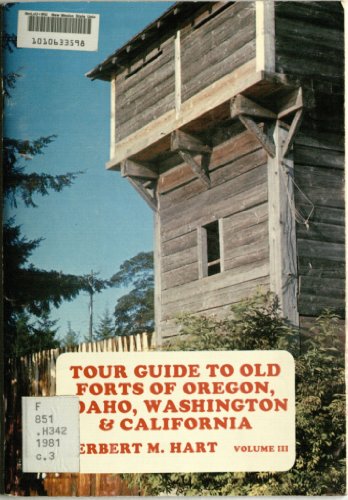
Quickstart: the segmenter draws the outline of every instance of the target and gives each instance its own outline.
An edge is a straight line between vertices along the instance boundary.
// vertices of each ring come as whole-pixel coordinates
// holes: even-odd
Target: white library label
[[[22,397],[23,446],[23,472],[79,472],[80,448],[79,433],[79,398],[72,396],[59,396],[54,397]]]
[[[19,10],[18,15],[17,46],[23,48],[46,49],[65,50],[96,51],[98,48],[99,22],[99,14],[91,14],[59,12],[35,11]]]

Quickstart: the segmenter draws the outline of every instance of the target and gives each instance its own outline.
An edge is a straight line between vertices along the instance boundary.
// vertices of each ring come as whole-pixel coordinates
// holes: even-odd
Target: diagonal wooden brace
[[[171,133],[171,151],[178,153],[185,163],[189,165],[196,176],[202,181],[205,186],[209,189],[211,185],[209,177],[203,166],[203,159],[211,155],[212,149],[209,145],[205,144],[199,139],[180,130],[177,130]],[[195,159],[194,155],[201,154],[202,156],[201,166]]]
[[[156,183],[159,175],[149,167],[129,159],[127,159],[121,162],[121,175],[126,178],[133,187],[153,210],[157,210],[156,187]]]
[[[156,197],[155,190],[150,190],[144,186],[142,182],[138,179],[130,177],[128,177],[128,180],[133,187],[153,210],[157,211],[158,206]]]
[[[239,94],[231,100],[230,107],[230,112],[231,118],[238,117],[243,124],[256,138],[261,144],[270,157],[275,158],[276,154],[276,146],[274,142],[261,128],[254,118],[275,121],[280,121],[290,115],[294,114],[290,127],[286,125],[288,132],[283,145],[276,145],[281,148],[282,157],[285,157],[289,152],[301,123],[304,104],[303,89],[300,87],[295,89],[283,96],[281,106],[277,114],[267,109],[246,97],[241,94]]]
[[[278,113],[277,118],[282,119],[292,113],[296,112],[304,108],[304,102],[303,91],[301,87],[299,87],[288,95],[286,101],[283,103],[281,108]]]
[[[211,185],[210,179],[204,170],[201,165],[198,164],[194,158],[189,152],[183,151],[178,151],[179,154],[185,163],[186,163],[190,166],[192,170],[197,176],[206,186],[209,189]]]
[[[245,115],[239,115],[239,119],[243,124],[256,138],[261,144],[268,154],[273,158],[275,157],[276,153],[276,149],[274,143],[263,131],[253,119]]]
[[[302,119],[303,111],[304,110],[300,109],[296,112],[288,131],[287,137],[283,145],[282,146],[282,157],[285,157],[289,152],[295,139],[296,134],[300,126]]]
[[[290,94],[289,98],[287,103],[283,104],[282,108],[278,114],[278,121],[294,113],[294,117],[293,118],[284,143],[282,146],[281,154],[283,158],[288,154],[290,150],[295,139],[296,134],[301,124],[303,114],[304,102],[303,91],[301,87]]]

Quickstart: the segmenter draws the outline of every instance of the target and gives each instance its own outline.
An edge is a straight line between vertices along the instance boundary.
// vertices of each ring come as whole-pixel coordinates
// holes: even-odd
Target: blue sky
[[[38,208],[29,208],[19,205],[16,211],[16,222],[22,226],[23,234],[32,239],[43,237],[44,241],[32,255],[31,262],[41,269],[62,271],[66,273],[87,274],[92,270],[100,273],[101,278],[108,278],[118,270],[121,263],[141,251],[147,251],[153,249],[153,214],[146,204],[118,173],[105,170],[105,163],[109,160],[110,88],[109,82],[91,81],[84,75],[166,10],[171,4],[166,2],[95,2],[25,3],[13,6],[6,15],[6,31],[17,33],[17,13],[19,9],[90,13],[100,14],[99,46],[96,52],[68,51],[64,50],[18,49],[12,54],[6,54],[5,71],[17,70],[21,75],[7,105],[5,115],[5,135],[21,139],[32,139],[53,134],[57,135],[56,140],[45,150],[45,154],[34,158],[27,166],[34,171],[56,174],[72,171],[84,171],[73,186],[60,193],[52,193],[46,197],[36,197]],[[82,338],[88,333],[88,295],[81,294],[75,301],[65,303],[58,309],[52,311],[52,317],[59,320],[59,336],[65,336],[68,321]],[[118,296],[123,294],[124,290],[109,289],[95,296],[95,316],[97,320],[107,307],[112,312]]]

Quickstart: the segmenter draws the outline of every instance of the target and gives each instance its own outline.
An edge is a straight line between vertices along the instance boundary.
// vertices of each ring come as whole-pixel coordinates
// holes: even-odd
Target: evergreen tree
[[[41,316],[36,322],[34,326],[33,333],[33,346],[31,351],[35,348],[40,351],[48,349],[60,347],[60,342],[57,337],[57,333],[59,328],[57,326],[58,320],[51,320],[48,312],[44,312]]]
[[[95,338],[98,340],[102,340],[107,339],[114,336],[115,334],[115,329],[113,316],[110,313],[108,308],[106,308],[103,314],[100,318],[99,323],[95,331]]]
[[[36,321],[26,312],[21,312],[16,315],[15,327],[16,333],[15,340],[12,349],[13,355],[17,357],[32,353],[49,349],[59,347],[60,343],[56,336],[58,328],[56,328],[57,320],[51,320],[48,313],[44,313],[42,317]]]
[[[71,323],[69,320],[68,325],[68,329],[66,334],[62,340],[61,343],[62,347],[64,347],[68,349],[76,346],[80,343],[79,338],[79,334],[72,329],[71,327]]]
[[[3,86],[3,93],[4,97],[10,97],[11,93],[11,90],[15,88],[16,81],[21,75],[15,72],[10,72],[4,73],[0,67]],[[16,47],[17,43],[17,36],[13,33],[9,33],[6,31],[2,31],[2,46],[3,52],[7,52],[12,53]],[[14,5],[13,3],[11,4],[8,3],[3,6],[0,5],[0,11],[3,7],[3,11],[1,13],[3,20],[3,13],[9,11]]]
[[[43,319],[47,318],[51,306],[59,306],[63,300],[71,300],[82,290],[86,290],[86,285],[80,276],[68,275],[55,271],[47,271],[36,268],[28,262],[31,254],[40,244],[40,240],[28,240],[20,233],[20,227],[13,224],[13,219],[4,225],[4,248],[3,252],[4,258],[4,326],[5,333],[4,340],[4,351],[8,357],[14,355],[13,347],[22,345],[17,338],[16,325],[22,313],[29,313]],[[46,336],[45,348],[57,347],[53,339],[51,345]],[[39,350],[39,346],[32,346],[35,351]],[[16,351],[17,355],[25,353]],[[42,342],[38,343],[42,346]]]
[[[15,217],[5,221],[3,233],[4,329],[4,351],[6,356],[19,355],[25,353],[27,343],[23,341],[25,315],[29,313],[43,319],[52,306],[59,306],[63,300],[72,300],[82,290],[87,290],[87,285],[81,276],[66,275],[60,272],[41,270],[30,264],[30,256],[40,244],[41,240],[28,240],[21,232],[21,228],[15,222]],[[37,173],[32,170],[28,172],[28,167],[35,156],[43,154],[44,150],[53,140],[55,136],[49,136],[31,140],[21,140],[9,137],[3,137],[3,189],[5,205],[16,208],[20,199],[26,207],[35,207],[35,195],[46,196],[51,190],[59,192],[65,187],[71,186],[80,172],[71,172],[61,175],[52,175],[46,172]],[[10,98],[19,74],[12,72],[3,75],[4,96]],[[2,49],[11,53],[16,47],[16,36],[5,32],[2,41]],[[45,348],[55,347],[56,343],[52,338],[51,344],[46,337]],[[31,330],[29,321],[27,328],[28,335]],[[20,324],[22,330],[16,332]],[[34,345],[33,350],[39,350]],[[31,336],[29,343],[33,340]],[[10,5],[4,8],[9,9]]]
[[[16,333],[12,347],[12,351],[15,356],[19,356],[24,355],[31,352],[32,345],[30,340],[33,332],[33,324],[30,319],[30,315],[25,312],[17,314],[15,321],[14,326]]]
[[[119,286],[132,287],[130,292],[118,299],[114,312],[116,329],[116,335],[128,335],[145,332],[151,332],[154,328],[154,284],[153,261],[153,252],[141,252],[132,258],[126,261],[120,266],[120,270],[110,280],[112,286]]]

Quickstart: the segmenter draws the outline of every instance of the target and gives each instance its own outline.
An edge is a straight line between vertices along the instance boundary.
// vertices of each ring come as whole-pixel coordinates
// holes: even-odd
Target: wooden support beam
[[[127,159],[121,162],[121,173],[122,177],[134,177],[146,179],[151,179],[155,180],[158,179],[158,174],[151,169],[149,167],[139,163],[132,160]]]
[[[199,139],[195,137],[180,130],[177,130],[171,133],[171,151],[175,152],[178,151],[184,151],[196,153],[212,153],[212,148],[204,143]]]
[[[127,177],[127,178],[130,183],[134,188],[146,202],[150,207],[152,209],[157,212],[157,202],[156,195],[151,193],[147,188],[145,188],[140,180],[132,177]]]
[[[212,148],[204,143],[199,139],[188,134],[180,130],[176,130],[171,133],[171,151],[176,152],[180,155],[184,162],[188,164],[197,177],[204,183],[207,188],[210,188],[210,180],[208,175],[203,167],[203,158],[207,155],[211,154]],[[199,154],[203,155],[201,165],[194,160],[193,154]]]
[[[275,72],[275,4],[274,0],[255,0],[256,24],[256,71],[267,71],[273,73]]]
[[[239,115],[239,119],[243,124],[256,138],[261,144],[268,154],[273,158],[275,157],[276,153],[274,142],[269,138],[257,124],[254,120],[244,115]]]
[[[283,103],[282,108],[278,113],[278,119],[282,119],[288,115],[299,110],[303,108],[304,105],[303,94],[302,88],[300,88],[291,93],[290,93],[286,101]]]
[[[280,145],[281,149],[281,154],[283,158],[288,154],[291,148],[295,138],[295,136],[300,126],[302,119],[304,103],[303,91],[301,87],[289,94],[287,101],[283,103],[282,108],[278,114],[278,120],[281,120],[286,117],[294,113],[294,116],[284,141],[283,145]]]
[[[231,118],[235,118],[242,114],[255,117],[262,118],[276,119],[277,115],[273,112],[269,110],[249,99],[241,94],[239,94],[231,100]]]
[[[152,180],[148,180],[144,182],[143,183],[144,188],[153,189],[154,185],[154,181]]]
[[[190,153],[186,151],[178,151],[179,154],[185,163],[187,163],[195,174],[205,185],[208,189],[209,189],[211,185],[210,180],[207,174],[204,170],[201,165],[199,165]]]
[[[175,63],[174,62],[175,74],[175,104],[176,118],[178,118],[180,113],[182,100],[181,91],[182,84],[181,71],[181,33],[179,29],[176,33],[174,45]]]
[[[155,347],[161,346],[162,342],[162,333],[161,329],[162,317],[162,256],[161,233],[161,225],[160,210],[158,209],[154,216],[154,234],[155,238],[154,245],[154,275],[155,287],[154,294],[155,316]],[[160,196],[158,202],[160,204]]]
[[[287,134],[287,138],[286,136],[285,142],[282,147],[282,152],[281,150],[282,157],[285,157],[289,152],[291,148],[297,132],[301,124],[303,112],[302,108],[296,112]]]
[[[258,123],[255,122],[253,118],[269,119],[281,122],[282,119],[294,113],[293,120],[289,126],[286,122],[282,123],[282,128],[288,130],[286,137],[283,133],[283,145],[280,144],[276,147],[281,147],[281,154],[284,158],[289,152],[301,123],[304,104],[303,89],[300,87],[290,92],[282,98],[281,107],[277,114],[252,101],[241,94],[230,100],[230,106],[231,118],[238,117],[247,129],[254,134],[257,139],[269,155],[273,158],[277,155],[275,143],[261,128]]]
[[[115,154],[115,150],[116,126],[116,75],[115,73],[111,79],[110,91],[111,89],[110,98],[111,109],[110,120],[110,155],[111,159]]]
[[[288,130],[284,129],[281,122],[277,121],[274,133],[274,140],[276,147],[276,157],[268,159],[268,210],[269,232],[270,266],[270,282],[271,290],[278,296],[282,313],[294,325],[299,325],[299,316],[297,304],[298,283],[297,274],[296,229],[294,210],[295,205],[294,200],[293,175],[294,163],[291,157],[283,158],[281,145],[286,139],[288,135]]]

